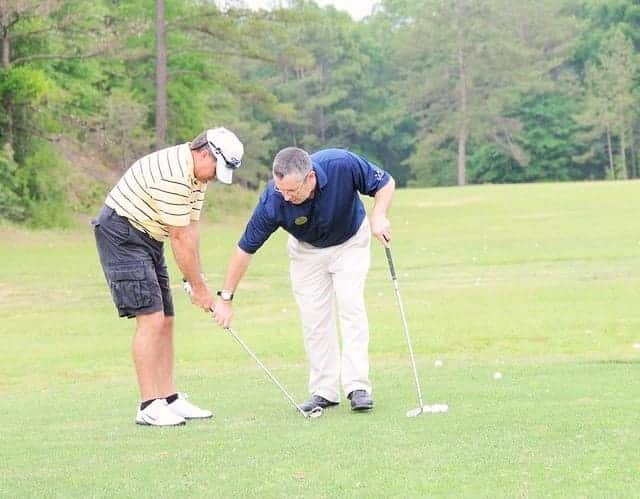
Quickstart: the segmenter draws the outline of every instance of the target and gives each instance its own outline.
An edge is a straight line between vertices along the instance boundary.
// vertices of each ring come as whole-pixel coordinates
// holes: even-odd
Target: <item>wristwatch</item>
[[[230,291],[226,290],[218,290],[217,292],[217,296],[218,296],[224,301],[232,301],[234,296],[234,293]]]

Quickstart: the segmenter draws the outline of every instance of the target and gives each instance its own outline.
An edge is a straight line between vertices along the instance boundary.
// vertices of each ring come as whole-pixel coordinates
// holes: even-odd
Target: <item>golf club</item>
[[[322,416],[323,410],[321,407],[316,407],[310,411],[306,412],[296,403],[294,399],[289,393],[262,362],[257,357],[241,338],[230,327],[223,328],[234,338],[268,376],[281,391],[296,409],[301,414],[306,418],[316,418]],[[191,293],[191,285],[183,278],[183,289],[190,295]],[[213,309],[209,310],[213,313]]]
[[[404,330],[405,337],[409,352],[412,366],[419,406],[406,412],[406,417],[415,417],[424,413],[443,413],[448,411],[448,404],[443,404],[423,405],[422,393],[418,377],[414,354],[406,320],[393,260],[390,247],[385,244],[385,252],[392,280]]]

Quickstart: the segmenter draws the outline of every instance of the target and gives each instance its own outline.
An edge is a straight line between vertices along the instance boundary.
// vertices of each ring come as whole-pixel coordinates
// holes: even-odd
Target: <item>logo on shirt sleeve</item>
[[[308,218],[304,216],[299,216],[301,217],[297,217],[294,221],[295,225],[301,226],[307,223],[308,219]]]

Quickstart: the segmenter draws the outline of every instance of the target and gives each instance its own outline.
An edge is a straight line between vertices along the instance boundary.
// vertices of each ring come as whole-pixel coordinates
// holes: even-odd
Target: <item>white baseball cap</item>
[[[235,134],[229,130],[223,127],[220,127],[207,130],[206,137],[209,147],[216,160],[216,176],[218,181],[227,184],[232,184],[233,171],[240,167],[244,151],[243,145]]]

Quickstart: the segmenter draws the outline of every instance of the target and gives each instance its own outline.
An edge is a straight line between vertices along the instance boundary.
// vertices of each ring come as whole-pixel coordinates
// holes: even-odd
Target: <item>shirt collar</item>
[[[315,172],[319,189],[323,189],[328,183],[328,178],[326,173],[322,167],[319,164],[312,160],[312,166]]]

